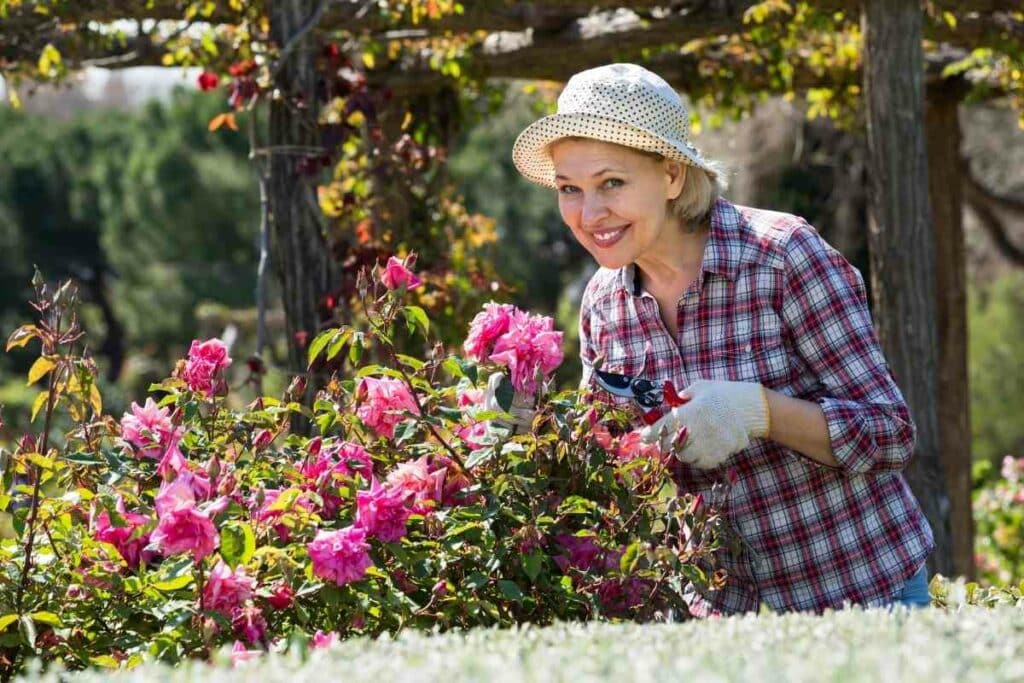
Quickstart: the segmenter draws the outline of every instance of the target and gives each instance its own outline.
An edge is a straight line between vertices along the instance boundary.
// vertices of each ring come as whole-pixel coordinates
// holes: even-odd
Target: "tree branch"
[[[1005,258],[1020,267],[1024,267],[1024,249],[1013,244],[1007,232],[1003,221],[996,211],[995,207],[1020,214],[1024,213],[1024,202],[1017,199],[1000,196],[985,188],[970,172],[969,168],[965,168],[963,175],[966,200],[979,219],[982,226],[990,236],[998,250]]]

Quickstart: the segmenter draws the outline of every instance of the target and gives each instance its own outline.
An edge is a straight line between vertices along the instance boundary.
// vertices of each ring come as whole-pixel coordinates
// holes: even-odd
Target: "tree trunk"
[[[953,570],[949,522],[949,500],[940,460],[940,440],[936,402],[938,385],[935,286],[935,251],[928,192],[928,171],[923,115],[923,85],[922,18],[918,0],[864,0],[862,18],[865,39],[864,76],[869,157],[869,245],[875,317],[882,348],[913,415],[917,430],[914,458],[906,475],[934,532],[936,549],[929,561],[930,569],[950,576]]]
[[[951,503],[950,516],[953,569],[956,574],[974,578],[974,528],[971,504],[971,437],[968,393],[965,242],[962,221],[963,201],[960,155],[961,132],[958,115],[958,105],[963,96],[963,86],[959,81],[945,80],[928,89],[925,113],[929,162],[930,195],[935,239],[937,310],[939,350],[937,407],[940,433],[941,456]]]
[[[323,217],[316,198],[315,177],[308,172],[309,158],[319,156],[321,143],[317,122],[318,101],[316,95],[317,75],[315,69],[316,51],[312,31],[299,32],[318,4],[315,0],[292,0],[271,3],[271,35],[277,45],[291,47],[274,80],[281,95],[271,100],[268,141],[271,152],[268,189],[271,253],[272,263],[281,285],[289,345],[289,364],[294,374],[306,367],[306,347],[316,335],[320,326],[319,303],[334,281],[334,266],[324,238]],[[316,381],[307,381],[306,399],[315,393]]]

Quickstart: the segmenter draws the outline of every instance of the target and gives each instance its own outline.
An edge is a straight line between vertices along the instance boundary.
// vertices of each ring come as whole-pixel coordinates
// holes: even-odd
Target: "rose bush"
[[[1002,585],[1014,582],[1024,582],[1024,458],[1007,455],[1002,460],[998,479],[976,489],[973,498],[974,517],[976,526],[976,562],[980,579],[987,584]]]
[[[281,398],[262,396],[240,410],[227,406],[229,350],[217,340],[197,340],[172,374],[119,420],[103,414],[92,361],[83,354],[71,285],[52,290],[36,278],[38,321],[11,334],[8,349],[40,341],[41,354],[28,375],[31,383],[46,381],[32,412],[41,426],[2,457],[0,568],[0,662],[6,679],[33,657],[72,666],[129,667],[151,659],[175,662],[229,646],[246,657],[313,638],[314,645],[359,634],[602,618],[687,618],[687,589],[713,590],[724,580],[714,556],[728,536],[715,502],[675,497],[664,455],[641,442],[630,429],[634,416],[575,392],[550,392],[550,374],[561,360],[561,337],[548,319],[490,303],[470,327],[464,358],[436,344],[420,359],[395,351],[399,334],[429,338],[430,320],[403,297],[416,280],[407,260],[364,276],[362,325],[325,330],[309,346],[309,363],[345,354],[356,369],[350,377],[332,377],[311,407],[300,405],[301,380]],[[516,390],[533,393],[538,405],[531,429],[522,432],[500,426]],[[496,396],[501,410],[486,410],[481,397],[489,375],[501,371],[512,379]],[[50,435],[53,415],[66,409],[76,426],[65,434]],[[312,437],[289,432],[290,417],[299,412],[315,427]],[[389,363],[359,365],[366,348]]]

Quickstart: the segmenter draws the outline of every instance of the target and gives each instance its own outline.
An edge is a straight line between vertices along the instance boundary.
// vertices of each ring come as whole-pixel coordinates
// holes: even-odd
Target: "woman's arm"
[[[825,466],[838,469],[842,466],[833,455],[828,427],[823,410],[818,403],[794,398],[766,388],[765,392],[770,417],[768,438]]]
[[[868,309],[864,284],[859,272],[831,247],[809,225],[794,229],[788,240],[781,312],[796,351],[819,382],[816,401],[824,417],[832,456],[842,469],[860,474],[904,469],[914,453],[915,431],[905,400],[895,383],[879,346]],[[797,438],[820,443],[821,433],[813,429],[802,435],[794,433],[801,428],[811,427],[816,418],[786,418],[795,407],[783,404],[780,440]],[[823,453],[811,443],[812,457]]]

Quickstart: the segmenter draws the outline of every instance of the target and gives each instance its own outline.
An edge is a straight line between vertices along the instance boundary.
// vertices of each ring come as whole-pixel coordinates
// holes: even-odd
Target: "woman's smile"
[[[620,227],[604,230],[591,232],[590,235],[596,245],[602,248],[607,248],[612,246],[619,242],[624,235],[631,224],[627,224]]]

